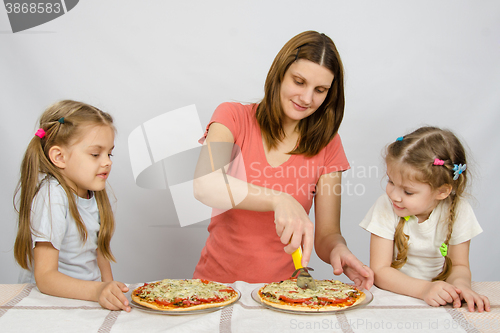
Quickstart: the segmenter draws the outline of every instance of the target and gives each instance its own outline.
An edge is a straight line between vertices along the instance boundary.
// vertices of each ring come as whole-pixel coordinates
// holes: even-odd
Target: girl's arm
[[[124,294],[128,289],[123,283],[115,281],[104,282],[92,281],[87,281],[73,278],[59,272],[58,269],[58,261],[59,251],[53,247],[50,242],[37,242],[34,251],[34,273],[37,286],[42,293],[55,296],[99,302],[102,307],[112,310],[121,310],[130,311],[128,301]]]
[[[210,207],[228,210],[234,208],[261,212],[274,211],[275,216],[276,232],[285,246],[284,251],[291,254],[303,243],[303,265],[307,266],[312,251],[314,227],[303,207],[297,200],[287,193],[255,185],[228,175],[224,176],[220,169],[212,172],[211,165],[226,165],[230,162],[231,149],[213,151],[209,156],[207,146],[199,157],[197,168],[197,175],[194,180],[194,194],[195,198]],[[211,123],[205,143],[215,150],[218,142],[234,143],[234,138],[230,130],[225,126],[219,123]],[[235,207],[231,204],[226,178],[235,204]],[[200,174],[199,170],[206,170]]]
[[[345,240],[341,234],[340,221],[340,214],[341,198],[340,193],[342,176],[342,172],[336,172],[322,175],[318,181],[315,199],[315,247],[317,255],[324,261],[331,264],[335,275],[339,275],[344,273],[358,286],[368,289],[373,285],[374,277],[373,271],[368,267],[363,265],[350,251],[347,247]]]
[[[392,267],[391,266],[393,255],[394,244],[393,240],[385,239],[376,235],[372,234],[370,245],[370,265],[375,274],[375,284],[380,288],[401,294],[421,299],[432,306],[444,305],[448,303],[460,302],[459,291],[452,285],[443,281],[438,281],[432,282],[411,277]]]
[[[104,282],[108,282],[113,281],[113,276],[110,263],[102,254],[99,250],[98,248],[97,250],[97,261],[101,274],[101,281]]]
[[[469,253],[470,241],[465,242],[457,245],[449,245],[448,255],[452,261],[452,268],[450,276],[445,280],[456,287],[460,290],[460,298],[466,301],[470,312],[474,312],[475,306],[476,305],[479,312],[483,312],[483,310],[490,311],[490,304],[489,299],[485,296],[478,294],[471,289],[471,274],[469,266]],[[453,304],[456,308],[462,306],[459,301]]]

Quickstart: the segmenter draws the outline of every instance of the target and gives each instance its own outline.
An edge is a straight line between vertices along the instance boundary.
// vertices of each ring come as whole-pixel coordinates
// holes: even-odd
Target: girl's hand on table
[[[428,282],[428,286],[423,292],[422,299],[428,304],[436,307],[442,305],[446,305],[447,303],[451,303],[455,306],[456,304],[460,304],[460,295],[459,297],[460,290],[454,286],[446,282],[441,281]]]
[[[490,304],[488,297],[479,294],[475,292],[471,289],[467,287],[462,287],[459,292],[460,300],[464,300],[467,304],[469,312],[474,312],[477,305],[478,312],[488,311],[487,312],[491,311]],[[457,308],[462,306],[460,301],[453,302],[453,307]]]
[[[124,293],[126,293],[129,289],[124,283],[116,281],[111,281],[109,282],[103,282],[97,290],[97,295],[98,303],[104,308],[111,310],[123,310],[130,313],[131,309],[129,303]]]
[[[314,227],[303,207],[297,200],[290,195],[283,192],[278,196],[274,207],[276,231],[282,243],[287,244],[284,248],[286,253],[291,254],[302,245],[303,247],[303,252],[302,265],[306,267],[310,259],[314,242]]]

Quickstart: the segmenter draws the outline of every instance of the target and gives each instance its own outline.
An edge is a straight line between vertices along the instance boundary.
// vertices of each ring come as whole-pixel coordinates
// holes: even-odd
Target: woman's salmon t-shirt
[[[291,255],[287,254],[276,232],[274,221],[274,211],[259,212],[237,209],[232,209],[212,217],[208,227],[209,235],[195,270],[193,277],[226,283],[241,281],[252,283],[266,283],[284,280],[290,277],[295,270]],[[276,167],[270,166],[266,159],[261,131],[255,116],[257,104],[222,103],[215,111],[200,142],[203,142],[207,135],[209,126],[215,121],[227,127],[233,135],[236,144],[240,149],[245,168],[247,182],[259,186],[290,194],[302,205],[308,215],[312,204],[317,182],[321,175],[350,169],[339,135],[335,136],[330,143],[315,156],[291,155],[287,161]]]

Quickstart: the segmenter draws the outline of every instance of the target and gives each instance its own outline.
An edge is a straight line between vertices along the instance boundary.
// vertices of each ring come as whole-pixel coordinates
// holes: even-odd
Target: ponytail
[[[14,246],[14,256],[19,265],[23,268],[27,269],[32,266],[33,256],[31,251],[32,245],[31,211],[31,205],[39,189],[39,173],[41,156],[45,156],[40,142],[41,138],[35,135],[30,142],[24,156],[21,166],[21,178],[17,186],[14,198],[15,199],[20,190],[19,206],[19,210],[17,210],[15,201],[14,206],[19,214],[18,228],[17,235]]]
[[[110,201],[109,203],[109,198],[105,189],[101,191],[95,192],[96,201],[100,215],[100,228],[98,236],[98,248],[103,256],[109,261],[115,262],[115,259],[111,251],[110,244],[111,238],[114,232],[115,224],[114,215],[112,211]]]

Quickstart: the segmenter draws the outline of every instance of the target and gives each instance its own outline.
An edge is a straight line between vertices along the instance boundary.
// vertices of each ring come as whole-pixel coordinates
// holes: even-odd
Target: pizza
[[[258,296],[261,302],[274,308],[305,312],[333,311],[345,309],[361,303],[366,297],[365,293],[353,286],[334,280],[315,280],[317,288],[316,290],[307,289],[303,289],[297,286],[297,281],[294,277],[284,281],[271,283],[267,284],[258,290]]]
[[[239,295],[237,291],[231,287],[217,282],[199,279],[187,279],[183,280],[173,279],[165,279],[160,281],[145,284],[133,290],[131,297],[132,301],[140,305],[157,310],[164,311],[190,311],[218,307],[225,306],[237,301],[239,299]]]

